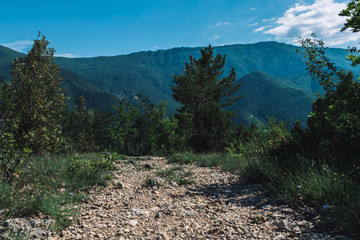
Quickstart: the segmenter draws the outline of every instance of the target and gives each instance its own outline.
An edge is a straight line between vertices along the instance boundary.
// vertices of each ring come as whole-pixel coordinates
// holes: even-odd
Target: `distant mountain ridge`
[[[225,72],[229,72],[231,68],[235,67],[237,78],[244,83],[238,94],[246,96],[233,107],[239,110],[239,121],[247,123],[259,120],[266,123],[266,116],[275,116],[279,119],[285,120],[299,118],[304,122],[311,110],[311,102],[314,97],[313,93],[321,90],[317,82],[313,80],[307,75],[305,64],[302,55],[296,52],[297,47],[277,42],[261,42],[256,44],[234,45],[228,45],[214,48],[214,54],[226,54]],[[154,102],[158,103],[164,100],[169,103],[169,112],[173,114],[179,105],[171,98],[171,86],[173,82],[172,75],[181,74],[190,55],[199,58],[201,47],[185,48],[141,52],[111,57],[77,58],[56,58],[55,60],[67,73],[63,78],[71,88],[82,89],[81,91],[72,91],[74,96],[80,94],[86,95],[87,91],[94,91],[98,94],[88,94],[88,98],[94,97],[107,99],[113,103],[117,101],[117,97],[124,96],[132,97],[139,92],[148,97]],[[350,69],[350,64],[346,59],[346,49],[327,49],[328,57],[341,68]],[[0,46],[0,73],[6,77],[4,71],[11,69],[11,61],[9,61],[13,56],[21,54]],[[96,106],[97,101],[89,100],[92,106]],[[100,108],[104,108],[107,103],[102,103]]]

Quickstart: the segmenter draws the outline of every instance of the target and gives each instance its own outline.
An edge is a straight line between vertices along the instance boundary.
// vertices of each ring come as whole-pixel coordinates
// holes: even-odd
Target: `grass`
[[[171,156],[168,160],[169,163],[188,164],[195,164],[195,162],[198,166],[205,167],[219,167],[225,171],[234,172],[238,171],[242,169],[246,166],[246,161],[244,161],[240,158],[236,156],[232,156],[227,154],[200,154],[186,153],[184,154],[175,154]]]
[[[159,186],[163,185],[165,181],[178,183],[176,184],[181,185],[185,185],[190,184],[194,182],[192,178],[193,174],[190,170],[186,170],[181,166],[177,165],[167,169],[160,169],[155,173],[156,177],[152,177],[148,176],[145,181],[144,185],[150,187]]]
[[[98,154],[68,155],[59,156],[47,155],[29,158],[19,166],[17,173],[12,182],[8,182],[7,179],[0,178],[0,208],[2,210],[2,218],[6,218],[24,216],[35,216],[41,214],[48,216],[54,220],[54,225],[51,227],[56,230],[62,230],[71,224],[69,217],[76,215],[76,210],[72,207],[74,203],[88,199],[86,192],[95,186],[106,186],[107,182],[111,177],[109,171],[115,169],[113,162],[115,160],[114,155],[102,156]]]
[[[162,170],[157,171],[156,175],[160,177],[164,178],[169,181],[173,181],[180,185],[184,185],[193,183],[193,181],[191,178],[193,174],[191,171],[187,171],[181,166],[174,166],[168,169]]]

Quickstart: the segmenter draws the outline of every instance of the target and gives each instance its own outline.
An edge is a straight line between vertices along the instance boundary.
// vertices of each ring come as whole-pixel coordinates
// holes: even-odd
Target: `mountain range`
[[[235,67],[238,81],[242,82],[242,86],[236,94],[246,96],[231,107],[238,110],[239,116],[235,121],[247,124],[260,121],[266,124],[268,116],[274,116],[278,119],[285,120],[292,120],[299,119],[304,123],[311,110],[311,104],[315,97],[314,92],[323,92],[319,84],[308,76],[302,55],[296,52],[299,47],[277,42],[261,42],[256,44],[230,45],[214,47],[214,54],[225,54],[226,58],[225,68],[225,74],[229,73],[232,67]],[[70,58],[56,57],[55,60],[61,68],[61,76],[68,95],[70,97],[69,108],[73,107],[76,97],[85,96],[88,108],[98,108],[105,111],[112,111],[112,106],[117,104],[120,98],[125,96],[131,98],[140,92],[145,96],[149,96],[150,100],[157,104],[163,101],[168,101],[168,110],[170,114],[174,113],[179,104],[174,101],[171,95],[171,87],[173,83],[173,75],[184,73],[185,63],[189,61],[189,56],[200,57],[200,47],[192,48],[183,47],[166,50],[148,51],[110,57],[76,58]],[[24,55],[0,45],[0,74],[10,81],[11,62],[15,58]],[[350,63],[346,59],[346,50],[342,49],[328,48],[327,56],[341,68],[354,71],[356,75],[360,75],[350,67]]]

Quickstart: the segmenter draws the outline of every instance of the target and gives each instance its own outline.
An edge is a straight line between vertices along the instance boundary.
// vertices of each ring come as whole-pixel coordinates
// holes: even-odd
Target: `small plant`
[[[163,185],[163,180],[161,178],[157,177],[152,177],[148,176],[145,181],[144,186],[149,187],[159,187]]]
[[[180,185],[184,185],[193,183],[193,181],[191,178],[193,174],[191,171],[185,171],[183,167],[181,166],[175,166],[171,168],[164,170],[160,170],[156,172],[157,176],[163,177],[164,178],[169,181],[173,181]]]
[[[174,154],[169,157],[168,162],[169,163],[186,164],[191,164],[196,162],[196,155],[191,153],[187,153],[183,154]]]

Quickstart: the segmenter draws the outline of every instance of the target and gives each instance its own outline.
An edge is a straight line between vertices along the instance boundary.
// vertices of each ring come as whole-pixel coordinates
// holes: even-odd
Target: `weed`
[[[37,157],[29,158],[18,167],[18,173],[11,182],[4,178],[0,178],[0,208],[4,217],[10,217],[39,214],[40,212],[55,219],[55,225],[52,227],[56,230],[61,230],[70,225],[69,217],[77,213],[71,205],[86,198],[81,191],[86,191],[95,186],[105,186],[107,181],[111,179],[110,171],[115,169],[113,162],[119,157],[114,155],[84,154],[75,156],[67,155],[60,156],[52,155],[45,155]]]
[[[181,166],[174,166],[168,169],[162,170],[157,171],[156,174],[158,176],[164,178],[169,181],[173,181],[180,185],[184,185],[193,183],[193,181],[191,178],[193,174],[191,171],[185,171],[183,167]]]

